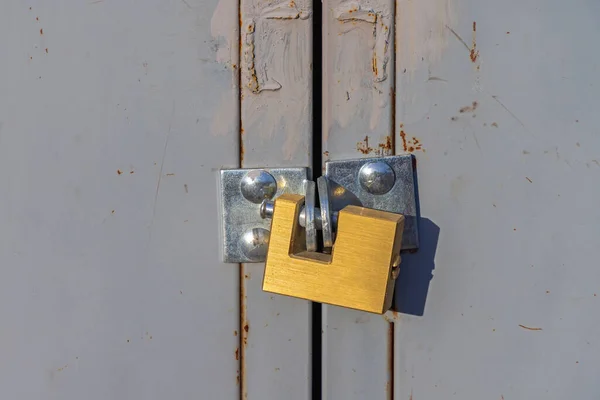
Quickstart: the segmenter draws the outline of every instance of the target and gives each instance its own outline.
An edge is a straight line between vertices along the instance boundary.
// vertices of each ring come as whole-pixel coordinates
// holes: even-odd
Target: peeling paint
[[[280,3],[266,8],[262,11],[262,16],[267,19],[298,19],[305,20],[309,18],[310,12],[303,10],[299,10],[296,5],[294,1]]]
[[[361,5],[357,2],[348,2],[342,4],[334,10],[334,17],[338,20],[343,22],[354,21],[363,21],[371,23],[375,23],[377,19],[377,16],[374,10],[368,10],[362,9]]]
[[[373,82],[384,82],[387,78],[386,70],[389,59],[388,48],[390,32],[391,17],[380,12],[375,12],[373,9],[367,10],[362,9],[359,3],[355,2],[342,4],[334,10],[334,17],[341,22],[362,21],[374,24],[373,34],[375,41],[372,57],[372,68],[374,77]]]
[[[280,143],[283,160],[288,161],[294,160],[299,153],[306,150],[307,142],[307,132],[311,131],[310,104],[311,94],[310,77],[312,69],[311,42],[310,4],[306,1],[264,2],[254,2],[249,0],[242,3],[243,41],[242,83],[243,93],[250,94],[242,99],[242,121],[245,129],[252,134],[245,149],[254,149],[254,141],[275,139]],[[248,32],[247,27],[252,23],[252,32]]]

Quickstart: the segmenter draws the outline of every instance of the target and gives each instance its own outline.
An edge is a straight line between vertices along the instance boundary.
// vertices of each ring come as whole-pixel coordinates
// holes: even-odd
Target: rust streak
[[[471,106],[466,106],[459,109],[459,111],[460,113],[473,112],[477,109],[478,105],[479,105],[477,101],[473,101]]]
[[[470,49],[470,58],[473,63],[476,63],[479,55],[479,51],[476,50],[476,23],[474,20],[473,24],[472,33],[472,45]]]
[[[520,324],[518,326],[524,329],[534,331],[542,331],[542,328],[534,327],[530,327]]]
[[[366,154],[364,155],[371,153],[373,149],[370,147],[369,146],[369,137],[367,136],[366,135],[362,142],[357,142],[357,150],[363,154]]]
[[[404,130],[401,130],[400,132],[400,136],[402,140],[403,148],[403,149],[405,152],[408,151],[408,147],[406,138],[406,134]],[[401,127],[403,126],[402,124]]]

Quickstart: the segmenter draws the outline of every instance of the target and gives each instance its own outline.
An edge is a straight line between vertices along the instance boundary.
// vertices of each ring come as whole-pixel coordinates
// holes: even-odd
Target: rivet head
[[[270,236],[270,231],[263,228],[254,228],[244,233],[241,240],[240,246],[243,253],[250,261],[264,261],[266,257],[267,253]]]
[[[369,193],[377,195],[382,195],[390,191],[394,185],[395,181],[395,174],[392,168],[386,163],[382,161],[373,161],[362,166],[359,172],[359,181],[362,188]]]
[[[240,189],[243,196],[249,201],[256,204],[261,204],[264,199],[272,199],[275,195],[277,191],[277,183],[274,177],[264,170],[251,170],[246,174],[242,180]]]

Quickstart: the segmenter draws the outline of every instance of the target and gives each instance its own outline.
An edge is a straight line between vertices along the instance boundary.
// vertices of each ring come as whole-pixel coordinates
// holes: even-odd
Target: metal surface
[[[236,38],[229,49],[226,38],[210,31],[210,18],[220,2],[219,26],[235,39],[239,25],[237,4],[214,0],[175,2],[148,0],[143,2],[62,0],[51,2],[33,0],[26,3],[0,1],[0,198],[0,319],[0,386],[3,399],[35,400],[178,399],[240,399],[239,320],[239,269],[223,266],[217,253],[219,224],[215,170],[238,167],[239,160],[239,93],[237,70],[216,61],[217,54],[238,55]],[[277,385],[264,381],[268,391]]]
[[[298,222],[298,218],[304,198],[298,195],[283,195],[276,200],[272,226],[272,235],[266,263],[263,287],[265,291],[382,314],[389,308],[392,302],[394,283],[392,268],[400,251],[404,217],[400,215],[353,206],[349,206],[340,212],[337,238],[333,254],[308,252]]]
[[[269,230],[262,228],[252,228],[242,235],[240,246],[241,253],[248,259],[258,262],[265,259],[267,252],[269,242],[270,234]]]
[[[596,317],[600,300],[598,259],[600,236],[600,136],[598,130],[600,100],[597,75],[600,54],[588,50],[600,41],[600,2],[584,0],[534,0],[520,1],[464,0],[452,6],[454,18],[443,28],[433,38],[429,30],[418,33],[410,43],[403,40],[415,20],[444,27],[442,20],[431,21],[430,8],[398,6],[398,54],[411,54],[426,61],[413,64],[400,55],[397,59],[396,145],[403,152],[402,131],[409,142],[415,136],[427,152],[417,150],[421,220],[421,246],[417,253],[403,255],[395,308],[401,313],[395,325],[395,400],[444,399],[594,399],[600,396],[595,364],[600,357],[600,320]],[[444,43],[434,58],[422,53],[424,43]],[[473,51],[473,59],[458,37],[462,38]]]
[[[273,199],[273,198],[277,191],[277,183],[274,177],[264,170],[249,170],[242,179],[240,186],[241,192],[245,199],[255,204],[259,204],[264,200]]]
[[[334,242],[334,228],[332,220],[330,200],[329,197],[329,189],[328,179],[324,176],[322,176],[317,179],[317,184],[319,196],[321,224],[323,243],[323,253],[330,253]]]
[[[361,187],[370,194],[377,195],[383,195],[389,192],[395,184],[395,174],[391,167],[385,161],[373,161],[365,164],[360,168],[358,179]]]
[[[411,51],[394,55],[396,45],[394,31],[398,28],[394,22],[397,9],[407,16],[406,26],[415,28],[400,39],[409,47],[414,43],[412,39],[422,22],[411,14],[413,7],[426,7],[432,15],[437,15],[448,7],[438,0],[417,1],[399,0],[328,0],[323,2],[323,114],[322,137],[323,161],[390,155],[394,152],[394,142],[399,142],[400,138],[394,139],[394,119],[401,122],[403,114],[391,114],[404,90],[395,87],[395,63],[398,58],[416,60]],[[390,323],[384,319],[357,311],[323,305],[322,338],[323,399],[334,400],[391,399],[393,387],[389,352],[392,347],[390,337]],[[413,52],[423,46],[436,54],[437,47],[427,43],[413,48]],[[335,204],[340,197],[336,196],[331,202],[333,211],[339,211]],[[427,32],[440,24],[426,26]],[[414,97],[426,94],[415,92]],[[366,20],[364,14],[373,19]],[[332,188],[333,194],[339,190]],[[387,74],[387,79],[381,80]]]
[[[236,25],[241,27],[241,36],[232,35],[231,40],[241,43],[241,62],[230,67],[240,71],[241,136],[240,167],[248,168],[309,166],[312,162],[313,124],[312,116],[313,24],[313,0],[282,1],[278,0],[220,0],[220,2],[239,5],[240,12],[226,13],[236,19]],[[312,348],[311,341],[312,331],[311,304],[282,296],[276,296],[262,291],[264,266],[259,264],[243,264],[239,272],[242,286],[240,295],[242,327],[240,345],[242,392],[239,398],[246,400],[265,400],[269,399],[308,400],[312,398]],[[184,0],[192,7],[185,11],[202,20],[203,16],[194,12],[195,2],[200,3],[204,0]],[[206,29],[201,22],[196,29]],[[260,93],[255,93],[257,83]],[[213,20],[215,26],[221,21]],[[235,397],[212,397],[227,399]]]
[[[263,194],[269,194],[273,185],[269,181],[267,175],[272,176],[276,183],[277,191],[273,197],[277,197],[284,193],[304,194],[304,183],[307,178],[307,168],[268,168],[263,170],[233,169],[225,169],[220,171],[220,208],[222,220],[221,234],[222,240],[223,261],[227,263],[256,262],[264,261],[265,252],[264,243],[255,243],[253,238],[257,228],[262,229],[260,238],[265,239],[270,228],[270,221],[261,218],[261,205],[254,201],[263,198]],[[250,181],[266,182],[267,191],[260,189],[246,191],[257,195],[252,197],[252,201],[247,200],[242,189],[242,183],[246,181],[249,174],[253,177]]]
[[[274,201],[268,200],[264,200],[261,204],[259,212],[262,219],[271,219],[274,211]]]
[[[305,181],[305,194],[304,209],[305,233],[306,251],[313,252],[317,251],[317,230],[315,224],[315,193],[316,185],[314,181]]]
[[[403,250],[419,248],[415,180],[413,165],[413,155],[402,155],[389,157],[335,161],[326,162],[326,175],[330,181],[337,183],[347,191],[355,195],[364,207],[401,214],[406,217],[402,246]],[[395,182],[385,194],[374,194],[364,189],[362,183],[372,179],[374,174],[359,175],[359,171],[366,166],[379,166],[378,170],[386,176],[382,183],[371,186],[374,191],[379,192],[388,188],[390,181],[390,172],[385,173],[385,168],[379,163],[384,163],[391,168],[395,177]],[[364,175],[368,177],[363,179]]]

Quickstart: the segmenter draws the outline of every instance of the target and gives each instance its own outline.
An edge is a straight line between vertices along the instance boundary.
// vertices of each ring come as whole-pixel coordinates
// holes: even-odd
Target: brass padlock
[[[304,200],[303,195],[285,194],[276,199],[272,220],[270,239],[267,254],[263,286],[264,291],[381,314],[387,311],[391,306],[396,278],[400,262],[400,252],[404,227],[404,216],[397,214],[355,206],[348,206],[339,212],[337,226],[337,237],[331,254],[306,251],[306,240],[303,227],[299,223],[299,217]]]

